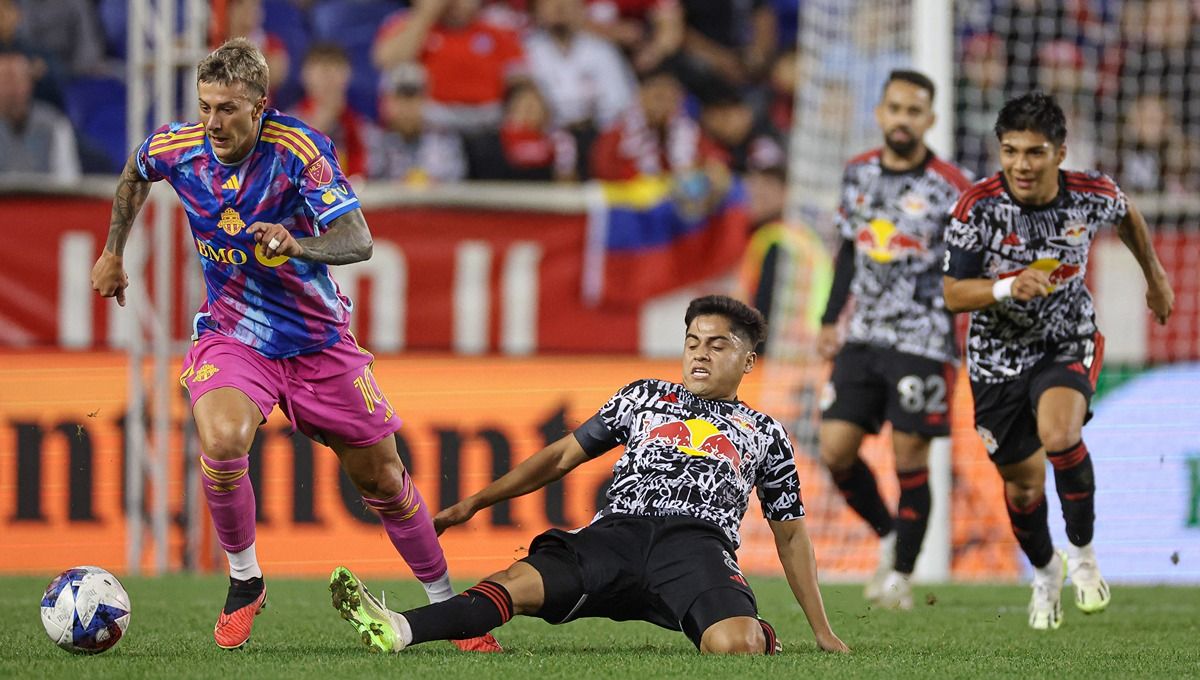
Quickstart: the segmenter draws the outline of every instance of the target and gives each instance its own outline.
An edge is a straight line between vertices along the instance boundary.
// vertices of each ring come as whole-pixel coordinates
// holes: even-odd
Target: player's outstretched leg
[[[364,585],[347,568],[339,567],[331,574],[330,588],[334,607],[353,626],[370,650],[394,652],[411,645],[434,640],[449,640],[478,638],[511,619],[516,610],[508,589],[500,581],[487,579],[448,600],[399,613],[387,609],[383,602],[371,595]],[[540,577],[533,568],[523,563],[518,563],[509,570],[492,576],[503,581],[516,570],[519,575]]]

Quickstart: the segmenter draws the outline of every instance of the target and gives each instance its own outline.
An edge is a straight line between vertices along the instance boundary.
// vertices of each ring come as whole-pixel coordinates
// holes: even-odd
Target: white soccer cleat
[[[1103,611],[1109,604],[1111,597],[1108,585],[1100,573],[1094,551],[1090,544],[1081,548],[1072,546],[1067,561],[1068,573],[1075,591],[1075,603],[1077,608],[1087,614]]]
[[[864,586],[864,597],[871,602],[877,602],[881,596],[884,583],[894,571],[896,536],[897,532],[893,531],[887,535],[879,539],[879,556],[877,569]]]
[[[907,611],[913,608],[911,577],[893,570],[887,576],[881,585],[879,594],[873,602],[881,608]]]
[[[1051,560],[1044,568],[1035,569],[1032,587],[1033,593],[1028,609],[1029,613],[1029,626],[1036,630],[1057,630],[1061,625],[1063,617],[1061,599],[1061,591],[1066,578],[1067,562],[1066,555],[1060,551],[1056,551]]]

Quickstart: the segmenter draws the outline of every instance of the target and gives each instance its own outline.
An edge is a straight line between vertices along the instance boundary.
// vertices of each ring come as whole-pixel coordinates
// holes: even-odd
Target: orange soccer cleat
[[[503,649],[491,633],[486,633],[485,635],[464,640],[452,640],[451,642],[462,651],[468,652],[491,653],[498,653],[503,651]]]
[[[257,577],[243,581],[231,577],[226,603],[214,627],[214,639],[220,648],[230,650],[241,649],[249,640],[255,617],[266,605],[266,589],[262,577]]]

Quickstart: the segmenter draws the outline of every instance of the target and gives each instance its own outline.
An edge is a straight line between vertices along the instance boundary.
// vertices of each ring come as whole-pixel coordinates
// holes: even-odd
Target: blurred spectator
[[[1097,167],[1099,163],[1097,146],[1102,140],[1097,133],[1094,119],[1096,90],[1098,77],[1095,67],[1085,59],[1084,51],[1072,41],[1062,39],[1043,42],[1037,49],[1037,87],[1055,97],[1065,114],[1068,134],[1067,155],[1062,167],[1069,169],[1084,169]]]
[[[621,55],[612,44],[583,30],[585,22],[584,0],[538,0],[534,7],[535,29],[525,41],[531,74],[551,105],[556,123],[560,127],[606,129],[633,101],[633,78]]]
[[[733,88],[715,89],[709,93],[702,107],[701,122],[703,131],[716,145],[720,152],[720,160],[734,172],[740,174],[747,171],[750,157],[754,155],[780,162],[784,156],[783,143],[779,132],[764,118],[756,115],[755,111]]]
[[[525,77],[525,57],[519,36],[514,30],[490,23],[480,14],[481,0],[415,0],[412,9],[397,11],[381,26],[372,49],[372,60],[382,72],[406,62],[420,61],[424,66],[430,78],[429,94],[432,105],[428,113],[432,122],[462,131],[477,130],[496,125],[501,117],[501,104],[506,88],[515,78]]]
[[[35,173],[49,175],[59,182],[77,181],[81,172],[74,131],[66,117],[51,106],[32,98],[34,82],[31,62],[27,56],[18,52],[0,53],[0,174]]]
[[[769,0],[771,6],[776,18],[777,29],[777,47],[782,50],[795,50],[798,45],[798,36],[802,11],[801,0]]]
[[[997,146],[993,129],[996,113],[1005,101],[1003,88],[1007,70],[1004,40],[991,33],[981,33],[965,38],[961,44],[960,77],[956,93],[959,104],[956,108],[956,154],[961,163],[978,177],[989,176],[998,170]]]
[[[667,59],[675,55],[683,45],[685,24],[682,8],[677,0],[588,0],[588,21],[590,29],[617,46],[629,56],[636,73],[645,73],[655,69]]]
[[[269,81],[272,99],[277,95],[279,88],[287,79],[290,73],[291,65],[285,43],[264,25],[265,17],[262,0],[228,0],[226,7],[226,28],[223,38],[246,37],[260,49],[266,58],[269,69]]]
[[[710,0],[681,0],[686,23],[681,78],[690,91],[698,89],[714,77],[737,86],[743,86],[759,81],[764,75],[775,54],[777,43],[776,21],[774,13],[767,0],[733,0],[725,2],[714,2]]]
[[[627,111],[597,139],[590,153],[591,176],[596,179],[611,180],[631,179],[641,175],[657,176],[688,171],[701,165],[703,153],[700,127],[683,110],[685,92],[677,77],[669,70],[661,68],[643,75],[639,86],[637,103]]]
[[[787,49],[778,54],[770,69],[767,85],[766,111],[769,122],[776,129],[782,132],[785,137],[789,136],[791,131],[797,90],[801,89],[809,83],[812,58],[808,55],[800,56],[795,49]]]
[[[328,43],[319,43],[312,46],[306,54],[301,67],[301,79],[304,95],[294,112],[296,116],[331,138],[337,151],[339,164],[347,176],[364,175],[367,168],[367,156],[366,141],[368,121],[348,106],[347,99],[351,74],[349,57],[339,45]]]
[[[456,133],[432,128],[425,119],[427,103],[427,76],[422,66],[409,63],[395,67],[382,76],[379,101],[381,130],[372,128],[369,155],[368,175],[373,179],[392,179],[415,185],[460,181],[466,176],[467,168],[462,139]]]
[[[21,0],[23,20],[22,31],[25,38],[50,54],[57,63],[70,75],[86,75],[100,73],[105,66],[103,37],[94,3],[89,0]]]
[[[21,52],[30,58],[31,66],[35,80],[34,97],[52,104],[62,110],[64,103],[62,88],[63,78],[60,67],[52,56],[42,49],[38,48],[28,36],[22,35],[21,26],[23,16],[19,0],[0,0],[0,52]]]
[[[764,231],[763,236],[771,236],[762,240],[770,245],[764,248],[749,248],[745,256],[746,262],[742,267],[756,273],[749,278],[745,298],[766,315],[771,315],[781,257],[788,257],[787,249],[773,236],[765,233],[773,228],[781,228],[786,201],[786,159],[768,153],[751,157],[747,174],[744,179],[749,201],[750,219],[752,232]],[[766,352],[765,344],[759,350]]]
[[[1166,100],[1159,94],[1143,94],[1128,106],[1120,143],[1118,177],[1122,187],[1129,192],[1163,192],[1178,194],[1194,192],[1200,181],[1200,145],[1187,137],[1177,123]]]
[[[471,179],[542,181],[575,179],[577,152],[574,137],[553,125],[550,107],[536,86],[529,82],[521,82],[511,87],[505,99],[503,120],[499,130],[482,133],[468,138],[468,154]]]
[[[1121,31],[1122,57],[1120,86],[1123,91],[1158,93],[1185,103],[1186,107],[1179,122],[1190,135],[1200,135],[1200,79],[1195,76],[1200,70],[1200,4],[1194,0],[1143,0],[1139,2],[1126,2],[1121,5]]]

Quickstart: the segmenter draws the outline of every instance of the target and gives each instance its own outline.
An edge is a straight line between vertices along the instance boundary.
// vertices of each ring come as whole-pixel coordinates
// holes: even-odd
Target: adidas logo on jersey
[[[236,190],[240,189],[240,182],[237,176],[234,175],[221,185],[223,189],[236,191]]]

